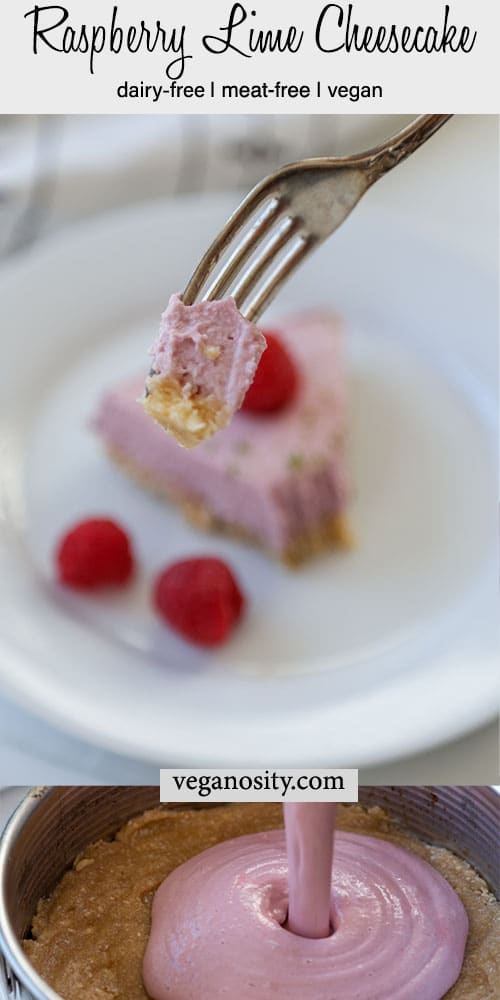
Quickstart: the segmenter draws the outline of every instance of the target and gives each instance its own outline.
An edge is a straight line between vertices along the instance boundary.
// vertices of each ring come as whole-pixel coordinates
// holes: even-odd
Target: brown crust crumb
[[[186,448],[192,448],[227,425],[229,418],[229,412],[226,406],[214,397],[202,395],[198,393],[187,393],[179,381],[174,378],[151,374],[146,381],[146,392],[143,402],[146,412],[170,434],[175,437],[179,444]]]

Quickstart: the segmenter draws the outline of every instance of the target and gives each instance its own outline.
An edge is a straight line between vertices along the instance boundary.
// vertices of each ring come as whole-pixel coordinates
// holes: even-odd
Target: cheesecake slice
[[[297,392],[289,405],[272,414],[237,412],[228,426],[192,451],[186,451],[153,420],[138,400],[143,389],[140,377],[111,388],[102,398],[93,425],[113,460],[137,481],[177,505],[197,526],[227,532],[251,541],[287,564],[297,564],[328,547],[350,543],[345,514],[348,485],[345,450],[347,418],[347,398],[340,323],[336,317],[321,312],[293,316],[274,329],[293,359],[300,376]]]
[[[194,447],[227,425],[242,403],[246,392],[254,377],[261,355],[265,348],[265,340],[259,329],[242,316],[232,298],[202,302],[186,307],[178,293],[171,296],[168,306],[162,316],[159,335],[151,351],[152,365],[146,384],[144,404],[147,413],[186,448]]]

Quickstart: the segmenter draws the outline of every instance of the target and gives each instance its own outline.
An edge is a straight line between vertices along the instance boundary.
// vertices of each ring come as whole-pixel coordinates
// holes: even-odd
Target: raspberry
[[[221,559],[210,557],[196,557],[174,563],[161,572],[155,582],[153,595],[156,608],[162,617],[176,630],[186,638],[199,645],[214,646],[223,643],[242,614],[244,603],[244,598],[230,569]]]
[[[63,538],[59,544],[56,553],[57,567],[60,581],[69,586],[88,590],[109,585],[117,585],[126,583],[133,572],[133,558],[128,537],[124,530],[111,519],[96,518],[82,521],[75,525]]]
[[[241,409],[245,411],[257,413],[267,413],[279,410],[291,401],[295,395],[298,384],[298,374],[294,361],[277,335],[272,332],[265,332],[267,347],[262,355],[253,381],[246,393]]]

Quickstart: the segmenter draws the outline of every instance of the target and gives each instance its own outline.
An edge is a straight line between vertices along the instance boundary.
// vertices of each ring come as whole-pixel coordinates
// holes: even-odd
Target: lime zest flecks
[[[249,442],[245,440],[240,440],[235,443],[234,448],[235,452],[239,455],[243,455],[248,453],[251,449],[251,446]]]
[[[299,472],[303,469],[304,465],[304,457],[299,453],[293,453],[288,456],[287,462],[287,466],[289,470],[295,472]]]

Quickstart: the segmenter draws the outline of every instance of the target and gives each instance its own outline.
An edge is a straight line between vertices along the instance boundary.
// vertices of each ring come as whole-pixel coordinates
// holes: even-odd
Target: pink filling
[[[212,396],[225,404],[232,413],[240,407],[246,392],[253,379],[260,358],[265,348],[265,339],[257,327],[245,320],[238,310],[232,298],[203,302],[185,307],[179,294],[173,294],[161,319],[159,336],[151,351],[153,369],[155,373],[175,378],[186,388],[186,392],[195,391],[205,396]]]
[[[219,1000],[222,996],[242,1000],[400,1000],[440,1000],[459,977],[469,924],[461,901],[444,878],[421,858],[381,839],[340,832],[336,835],[330,913],[334,934],[317,939],[298,936],[285,928],[288,900],[288,869],[284,832],[278,831],[237,838],[209,849],[175,870],[160,887],[154,899],[151,934],[144,961],[144,983],[153,1000]]]

